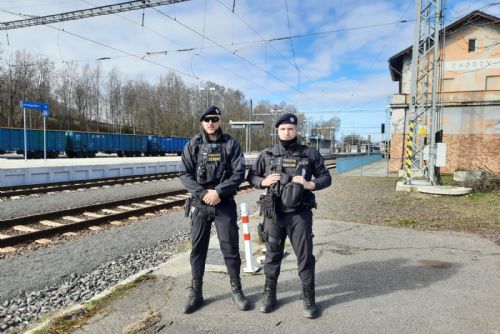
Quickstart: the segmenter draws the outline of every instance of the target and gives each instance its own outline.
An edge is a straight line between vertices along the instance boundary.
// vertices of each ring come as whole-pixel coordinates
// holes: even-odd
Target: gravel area
[[[90,298],[120,281],[144,269],[153,267],[168,260],[181,244],[189,238],[189,226],[178,211],[166,216],[132,224],[87,237],[71,240],[66,243],[10,257],[0,261],[0,332],[10,327],[28,323],[47,312]]]
[[[64,241],[56,245],[0,259],[0,332],[32,321],[47,312],[89,298],[126,277],[146,268],[154,266],[168,259],[188,237],[189,226],[181,211],[175,211],[162,216],[107,230],[88,236]],[[430,230],[457,230],[478,233],[500,243],[500,202],[498,194],[489,194],[477,197],[446,197],[394,191],[397,178],[334,176],[332,186],[317,193],[318,209],[314,211],[314,217],[331,220],[406,227]],[[83,203],[88,204],[118,198],[127,198],[139,194],[143,195],[181,187],[179,180],[168,180],[149,183],[42,196],[0,203],[0,218],[59,208],[64,208]],[[237,195],[237,202],[249,204],[251,214],[258,210],[255,203],[261,191],[248,191]],[[9,213],[3,212],[8,207]]]
[[[0,333],[24,326],[47,313],[90,298],[120,281],[144,269],[153,267],[168,260],[178,247],[185,248],[184,242],[189,239],[189,225],[181,210],[170,212],[163,216],[144,220],[90,235],[67,240],[61,240],[58,244],[15,255],[0,259]],[[253,213],[257,208],[255,203],[260,192],[249,191],[238,194],[238,203],[244,201],[249,204],[249,208]],[[85,191],[86,201],[92,202],[92,192]],[[122,189],[121,193],[130,193],[129,189]],[[11,202],[21,203],[28,199]],[[51,195],[47,195],[42,199],[45,201]],[[146,183],[141,187],[148,188]],[[166,190],[165,185],[162,190]]]
[[[492,193],[474,194],[466,196],[446,196],[425,194],[417,192],[396,192],[395,187],[398,177],[363,177],[336,175],[333,179],[332,187],[317,193],[318,208],[315,212],[315,217],[340,221],[384,225],[399,227],[406,227],[424,230],[458,231],[477,234],[493,241],[500,245],[500,193]]]

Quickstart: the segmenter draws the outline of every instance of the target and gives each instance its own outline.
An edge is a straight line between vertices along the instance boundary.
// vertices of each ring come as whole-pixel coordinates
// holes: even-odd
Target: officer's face
[[[220,124],[221,120],[220,121],[220,116],[216,116],[210,117],[212,116],[208,116],[204,117],[201,123],[203,128],[208,135],[212,135],[216,133],[216,131],[220,128]]]
[[[290,124],[280,124],[278,128],[278,137],[282,140],[286,140],[286,141],[294,139],[297,135],[297,129],[296,125]]]

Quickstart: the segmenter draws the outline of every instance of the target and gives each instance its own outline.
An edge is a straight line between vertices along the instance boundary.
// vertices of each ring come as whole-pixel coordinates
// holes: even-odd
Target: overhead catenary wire
[[[242,75],[237,71],[232,70],[215,62],[211,61],[206,57],[202,56],[201,52],[199,53],[195,53],[194,55],[224,70],[229,73],[238,77],[256,86],[259,86],[265,90],[268,88],[261,84]],[[185,48],[173,50],[152,51],[141,54],[134,54],[138,57],[142,58],[147,56],[162,55],[166,55],[173,52],[190,52],[196,50],[201,50],[206,48],[202,47],[198,49],[194,48]],[[142,28],[146,29],[167,40],[171,42],[180,46],[177,42],[171,39],[167,36],[155,30],[144,25]],[[140,25],[139,23],[134,21],[119,14],[112,14],[119,17],[129,22],[136,25]],[[80,0],[86,3],[92,5],[96,5],[86,0]],[[107,57],[110,59],[121,57],[128,57],[127,55],[125,56]],[[192,68],[192,62],[191,67],[192,75],[197,77]],[[205,12],[204,16],[207,14]]]
[[[298,81],[297,87],[300,88],[300,77],[301,73],[300,70],[297,65],[294,47],[293,40],[293,38],[290,38],[291,49],[294,63],[294,65],[297,71]],[[288,6],[288,2],[289,1],[285,0],[285,4],[287,21],[288,30],[290,37],[291,35],[291,28],[289,14]]]
[[[122,53],[125,55],[110,57],[105,57],[88,59],[72,60],[62,60],[61,63],[68,63],[74,61],[104,60],[108,60],[126,57],[131,57],[157,65],[168,69],[179,74],[184,75],[198,80],[202,80],[195,74],[191,75],[156,62],[145,59],[144,58],[148,56],[159,55],[166,55],[168,51],[157,51],[135,54],[115,48],[113,47],[70,32],[66,30],[48,25],[50,28],[58,30],[58,32],[64,32],[79,38],[82,38],[86,40]],[[232,74],[256,86],[258,86],[265,90],[269,88],[240,74],[236,71],[229,69],[217,63],[211,61],[207,58],[197,53],[195,55],[214,65],[215,65]],[[118,14],[113,14],[130,22],[139,25],[139,23],[124,17]],[[166,36],[152,29],[148,29],[156,33],[160,36],[165,37]],[[179,49],[178,52],[185,52],[191,50]],[[23,16],[26,14],[15,14],[19,16]],[[86,0],[80,0],[88,3]]]
[[[269,45],[274,41],[277,41],[296,38],[304,38],[310,36],[323,36],[330,33],[334,33],[342,31],[364,29],[366,29],[377,26],[382,26],[380,25],[368,25],[370,26],[355,27],[344,29],[340,29],[328,31],[319,32],[308,34],[294,35],[292,36],[290,30],[288,36],[277,37],[261,41],[252,42],[257,45],[258,44],[265,43]],[[121,57],[128,57],[141,58],[144,62],[144,58],[156,55],[156,54],[164,54],[168,52],[192,52],[192,51],[205,49],[211,47],[221,47],[217,45],[215,46],[205,45],[200,48],[186,48],[174,50],[167,50],[163,53],[163,51],[154,51],[146,52],[143,54],[135,54],[135,55],[131,52],[127,52],[123,53],[124,55],[112,57],[106,57],[110,59]],[[392,23],[383,24],[381,25],[394,24],[398,24],[402,22],[390,22]],[[199,79],[197,75],[194,74],[188,77],[190,77]],[[168,68],[174,72],[179,72],[176,69]],[[200,56],[200,58],[207,60],[206,58]],[[238,75],[241,79],[245,77]],[[177,19],[175,18],[172,20],[177,21]],[[165,67],[161,63],[160,66]],[[243,42],[243,43],[250,44],[247,42]],[[270,73],[264,72],[268,75]],[[313,99],[314,101],[318,102],[317,100]],[[156,63],[155,61],[150,63]],[[231,43],[234,44],[239,44],[237,43]],[[235,74],[233,70],[233,74],[237,75]],[[231,51],[234,53],[235,51]],[[244,79],[248,81],[248,79]]]
[[[166,69],[179,74],[185,76],[198,80],[201,78],[168,66],[155,62],[145,58],[142,58],[134,54],[129,52],[106,44],[75,33],[73,33],[65,29],[58,28],[53,26],[49,24],[44,25],[55,30],[60,31],[78,38],[80,38],[103,47],[113,50],[131,57],[133,57],[142,61],[147,62]],[[21,16],[26,16],[23,14],[15,14]]]
[[[133,0],[114,4],[78,10],[56,14],[30,17],[19,20],[4,22],[0,22],[0,30],[16,29],[38,25],[45,25],[64,21],[77,20],[102,15],[108,15],[114,13],[140,9],[143,8],[150,8],[157,6],[179,2],[190,1],[188,0],[147,0],[147,4],[145,0]]]
[[[268,76],[281,83],[287,87],[292,89],[303,95],[311,100],[320,104],[323,103],[310,96],[304,92],[292,86],[272,73],[244,57],[230,50],[208,36],[204,36],[204,38],[213,43],[217,45],[221,48],[233,55],[239,58],[250,65],[268,75]],[[185,24],[179,20],[171,17],[171,16],[158,9],[153,7],[152,9],[158,12],[164,16],[177,23],[181,25],[187,29],[201,36],[202,34],[195,29]]]
[[[378,52],[376,56],[372,58],[372,62],[370,64],[369,69],[366,73],[371,73],[373,66],[378,59],[388,42],[386,41],[381,47]],[[356,87],[353,91],[349,96],[348,100],[344,103],[344,107],[348,107],[347,106],[361,86],[363,82],[364,81],[358,81],[358,83]],[[398,22],[410,22],[408,21],[403,19],[408,11],[411,5],[412,3],[413,5],[413,0],[409,0],[406,8],[400,18]],[[400,23],[398,23],[391,34],[392,35],[395,33],[398,28],[399,24]]]
[[[165,68],[177,73],[183,75],[196,79],[201,80],[198,76],[193,73],[192,75],[161,64],[144,58],[153,54],[167,54],[168,51],[163,51],[147,52],[143,54],[135,54],[122,50],[115,48],[103,43],[79,35],[63,29],[47,25],[51,28],[58,30],[58,33],[62,31],[66,33],[86,40],[122,53],[129,57],[133,57]],[[252,83],[252,84],[260,86],[265,89],[267,88],[239,74],[234,71],[228,70],[218,64],[216,65],[241,78]],[[137,23],[116,13],[113,14],[116,15],[129,22],[142,26],[142,24]],[[182,52],[191,51],[195,48],[188,48],[186,49],[177,49],[176,52]],[[23,17],[27,17],[28,15],[18,13],[14,13],[4,10],[2,11],[6,12]],[[125,56],[117,56],[111,57],[98,58],[98,60],[103,59],[112,59],[121,57]],[[209,60],[205,57],[200,56],[202,55],[196,54],[206,61]],[[91,4],[89,1],[81,0],[89,4]],[[162,34],[156,33],[164,37],[167,37]],[[65,63],[68,61],[63,61],[61,62]],[[203,47],[199,48],[203,50]],[[150,29],[148,30],[155,31]],[[213,62],[210,63],[214,64]]]

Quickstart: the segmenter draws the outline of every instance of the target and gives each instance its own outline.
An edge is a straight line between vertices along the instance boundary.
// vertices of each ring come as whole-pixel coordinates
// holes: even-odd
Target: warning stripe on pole
[[[407,179],[410,179],[411,177],[412,162],[413,156],[413,149],[414,127],[414,120],[410,120],[409,123],[409,128],[405,154],[406,155],[405,159],[406,175]]]
[[[245,249],[245,253],[246,267],[242,270],[245,272],[250,272],[255,273],[261,268],[253,267],[253,258],[251,240],[251,235],[249,225],[249,215],[247,205],[245,202],[240,205],[241,211],[241,219],[242,223],[243,237]]]

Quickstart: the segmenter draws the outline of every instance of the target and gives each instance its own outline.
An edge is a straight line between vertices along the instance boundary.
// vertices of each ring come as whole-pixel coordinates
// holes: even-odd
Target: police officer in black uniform
[[[266,313],[273,311],[277,305],[276,290],[284,249],[285,238],[288,236],[297,257],[299,276],[302,282],[302,289],[304,316],[308,318],[315,318],[319,314],[315,302],[315,258],[313,254],[312,213],[311,209],[316,207],[315,196],[312,191],[323,189],[331,185],[331,177],[324,164],[324,159],[317,150],[297,143],[297,118],[294,114],[288,113],[281,116],[274,125],[278,129],[279,143],[262,151],[249,172],[248,177],[249,183],[258,188],[267,188],[266,192],[259,201],[264,218],[264,224],[260,228],[262,237],[266,243],[266,254],[264,266],[264,271],[266,278],[262,304],[259,311]]]
[[[245,166],[244,159],[239,143],[229,135],[222,132],[220,127],[221,119],[221,111],[214,105],[204,110],[200,119],[202,129],[201,133],[193,137],[186,145],[183,151],[182,158],[183,167],[180,178],[183,185],[191,193],[192,197],[186,201],[186,216],[191,216],[191,235],[192,249],[190,257],[192,279],[190,291],[187,303],[184,308],[184,313],[191,313],[197,310],[203,303],[202,285],[209,242],[212,222],[215,222],[216,229],[221,249],[230,278],[230,283],[232,290],[232,299],[240,310],[248,310],[251,306],[242,291],[240,276],[241,261],[239,250],[239,239],[237,221],[237,211],[234,197],[245,176]]]

